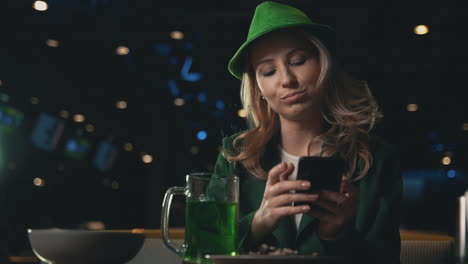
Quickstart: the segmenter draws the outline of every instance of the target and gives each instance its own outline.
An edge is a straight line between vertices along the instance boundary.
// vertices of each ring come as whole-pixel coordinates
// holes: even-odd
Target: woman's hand
[[[259,209],[256,212],[252,221],[251,229],[252,231],[254,240],[259,241],[266,235],[272,232],[277,226],[279,222],[283,217],[307,212],[311,209],[308,205],[296,206],[292,206],[292,202],[311,202],[316,201],[318,196],[314,194],[291,193],[290,191],[297,190],[306,190],[310,188],[310,182],[301,180],[288,180],[288,176],[294,171],[294,165],[282,162],[271,169],[268,174],[268,179],[266,185],[262,202]]]
[[[350,228],[356,215],[357,215],[359,204],[359,191],[347,180],[343,178],[340,188],[340,192],[323,191],[319,192],[318,199],[313,203],[322,208],[315,209],[311,209],[308,213],[320,220],[318,230],[320,238],[326,240],[333,240],[338,238],[345,232],[347,228]]]

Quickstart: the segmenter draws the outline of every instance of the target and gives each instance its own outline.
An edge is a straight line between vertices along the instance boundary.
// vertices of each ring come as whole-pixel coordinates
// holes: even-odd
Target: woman
[[[333,59],[333,29],[327,26],[314,23],[302,12],[290,6],[272,2],[264,2],[257,7],[250,27],[247,40],[239,49],[229,63],[229,71],[242,81],[241,98],[251,129],[223,139],[223,150],[216,163],[215,174],[222,176],[234,174],[240,176],[240,220],[239,233],[242,251],[256,250],[260,243],[298,250],[300,254],[338,255],[360,262],[399,263],[400,244],[399,229],[399,205],[401,198],[401,177],[396,151],[381,139],[369,134],[375,121],[381,117],[376,103],[365,83],[353,79],[339,68]],[[296,192],[308,189],[315,183],[296,179],[298,159],[302,156],[338,156],[346,161],[347,169],[338,192],[323,190],[316,194],[308,194]],[[303,205],[294,205],[298,202],[305,202],[315,206]]]

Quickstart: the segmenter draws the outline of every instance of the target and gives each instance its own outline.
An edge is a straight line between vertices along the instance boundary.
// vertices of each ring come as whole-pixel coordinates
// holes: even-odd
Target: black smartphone
[[[327,190],[337,192],[339,192],[342,177],[345,172],[346,164],[344,160],[338,157],[326,157],[307,156],[299,158],[298,169],[297,180],[306,180],[311,182],[311,189],[304,191],[295,191],[298,193],[316,193],[322,190]],[[301,205],[306,203],[298,202],[294,205]]]

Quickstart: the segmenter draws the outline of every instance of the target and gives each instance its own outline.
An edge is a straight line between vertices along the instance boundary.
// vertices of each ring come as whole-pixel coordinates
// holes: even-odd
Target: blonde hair
[[[347,161],[348,169],[345,175],[348,179],[358,180],[365,176],[371,167],[372,159],[369,143],[369,132],[373,127],[377,119],[381,118],[382,114],[378,110],[378,106],[365,81],[355,80],[335,64],[327,48],[319,39],[302,30],[294,30],[292,33],[308,40],[312,49],[316,50],[321,69],[316,85],[324,91],[322,114],[326,131],[316,139],[321,141],[325,150],[322,156],[330,156],[337,153]],[[243,107],[247,113],[247,120],[251,128],[236,137],[232,146],[234,151],[230,153],[225,149],[222,153],[226,159],[234,163],[239,162],[251,173],[259,178],[267,178],[267,172],[260,166],[261,158],[264,149],[275,133],[277,125],[277,115],[269,106],[266,100],[262,100],[262,96],[258,87],[252,67],[247,59],[246,71],[243,75],[240,94]]]

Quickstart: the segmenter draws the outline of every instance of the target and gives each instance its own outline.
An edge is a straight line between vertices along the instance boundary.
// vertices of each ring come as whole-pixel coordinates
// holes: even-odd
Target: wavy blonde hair
[[[353,79],[350,75],[343,71],[334,61],[325,45],[316,37],[301,29],[291,31],[294,35],[304,38],[309,42],[312,49],[316,51],[320,64],[321,69],[316,86],[324,91],[322,114],[326,131],[316,139],[321,141],[325,150],[322,156],[330,156],[337,153],[347,161],[348,169],[345,175],[348,179],[357,180],[365,176],[371,167],[372,159],[369,143],[369,132],[373,127],[375,123],[383,115],[379,112],[377,103],[368,87],[366,82]],[[260,165],[262,152],[274,135],[278,125],[277,114],[269,106],[266,100],[261,99],[262,95],[258,87],[252,67],[247,59],[246,71],[243,75],[240,94],[243,107],[247,113],[247,120],[251,128],[237,136],[233,143],[234,151],[229,154],[227,150],[223,150],[223,154],[226,159],[235,163],[240,162],[247,170],[258,178],[265,179],[268,174]]]

